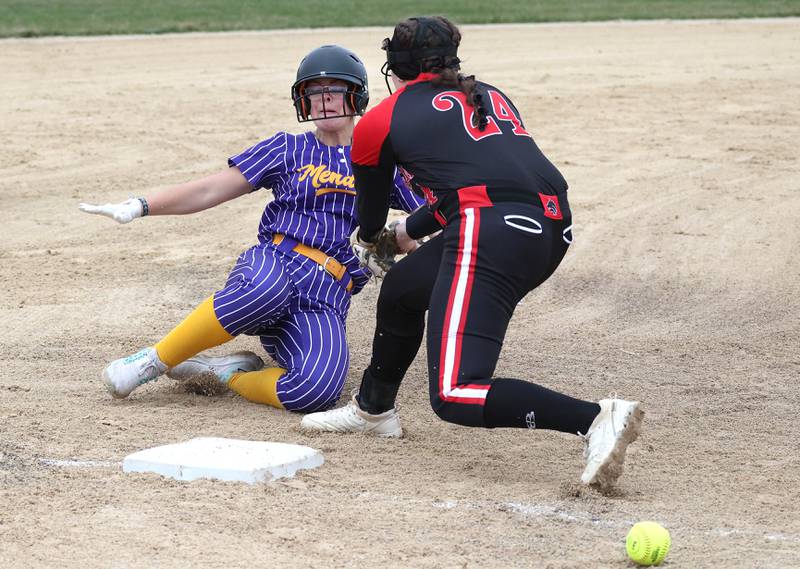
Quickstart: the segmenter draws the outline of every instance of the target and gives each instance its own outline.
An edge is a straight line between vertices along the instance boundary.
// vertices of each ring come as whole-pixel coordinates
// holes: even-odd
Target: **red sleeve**
[[[400,92],[397,92],[380,103],[364,115],[355,126],[351,151],[351,159],[353,163],[365,166],[374,166],[378,164],[382,146],[389,134],[393,110],[398,96]]]

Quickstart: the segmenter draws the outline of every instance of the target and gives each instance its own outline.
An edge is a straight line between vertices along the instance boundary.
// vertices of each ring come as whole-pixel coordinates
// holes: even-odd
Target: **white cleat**
[[[610,488],[622,474],[627,446],[638,438],[644,413],[639,402],[616,399],[606,399],[598,402],[602,409],[583,438],[586,446],[584,455],[588,462],[581,478],[583,484],[594,485],[604,488]]]
[[[403,431],[395,408],[378,415],[373,415],[361,410],[354,395],[352,400],[343,407],[327,411],[308,414],[301,420],[301,429],[308,432],[322,432],[359,433],[388,438],[397,438],[402,437]]]
[[[167,376],[176,380],[185,380],[193,377],[213,375],[223,383],[227,383],[233,373],[257,371],[264,367],[264,361],[255,353],[247,351],[240,351],[231,354],[220,356],[207,356],[199,355],[188,359],[167,371]]]
[[[154,380],[166,371],[167,367],[159,358],[155,348],[148,347],[130,356],[113,361],[104,370],[102,374],[107,389],[114,398],[121,399],[126,397],[139,386]]]

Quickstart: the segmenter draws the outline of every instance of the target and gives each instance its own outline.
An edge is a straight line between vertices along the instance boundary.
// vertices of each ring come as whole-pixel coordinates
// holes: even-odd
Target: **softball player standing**
[[[301,422],[304,429],[315,431],[366,432],[384,436],[403,435],[394,405],[398,388],[421,343],[427,310],[427,346],[430,400],[435,413],[445,421],[473,427],[507,427],[552,429],[583,436],[587,444],[587,465],[581,480],[588,484],[610,485],[619,477],[627,445],[638,436],[642,414],[639,403],[610,398],[597,403],[579,400],[523,380],[493,377],[506,330],[518,301],[552,275],[564,256],[573,236],[566,181],[535,143],[510,99],[495,87],[458,74],[460,31],[445,18],[412,18],[396,25],[393,38],[384,40],[388,70],[398,91],[366,114],[355,128],[353,152],[360,224],[357,241],[367,247],[377,239],[387,215],[386,200],[397,165],[414,186],[427,197],[428,207],[414,213],[397,229],[399,245],[442,229],[441,233],[390,269],[380,291],[371,363],[365,371],[358,395],[342,409],[307,415]]]
[[[344,328],[351,295],[359,292],[371,275],[360,264],[349,246],[349,236],[356,227],[356,194],[349,152],[355,116],[363,114],[368,103],[367,69],[356,55],[340,46],[326,45],[312,51],[301,61],[291,93],[299,122],[313,121],[316,130],[297,135],[281,132],[228,159],[229,168],[215,175],[116,204],[78,206],[84,212],[106,215],[123,224],[141,216],[195,213],[261,188],[271,188],[275,199],[267,204],[259,224],[258,243],[240,255],[223,288],[201,303],[187,318],[153,346],[110,363],[103,371],[104,382],[114,398],[125,398],[135,389],[167,372],[178,379],[201,373],[212,373],[232,389],[249,400],[295,411],[310,411],[328,408],[339,398],[350,363]],[[192,356],[229,341],[239,334],[258,335],[264,348],[278,366],[263,369],[262,359],[249,351],[220,357]],[[424,202],[407,188],[399,174],[395,174],[389,204],[410,213]]]

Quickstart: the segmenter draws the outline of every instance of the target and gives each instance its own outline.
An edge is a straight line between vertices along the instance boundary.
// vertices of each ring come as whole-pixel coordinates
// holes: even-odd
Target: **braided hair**
[[[465,94],[467,104],[474,108],[476,125],[482,131],[488,123],[486,106],[474,75],[466,76],[459,73],[461,60],[454,54],[461,41],[461,33],[457,26],[441,15],[433,17],[411,18],[401,21],[395,26],[389,49],[412,51],[433,50],[447,51],[446,48],[452,48],[452,54],[438,54],[417,58],[407,63],[394,63],[391,70],[401,79],[408,80],[414,79],[419,73],[432,73],[437,76],[432,80],[433,85],[451,87]]]

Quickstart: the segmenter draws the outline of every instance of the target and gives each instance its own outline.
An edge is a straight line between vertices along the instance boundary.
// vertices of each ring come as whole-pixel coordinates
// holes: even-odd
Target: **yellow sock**
[[[227,342],[234,338],[221,325],[214,312],[212,296],[204,301],[179,324],[160,341],[154,346],[161,361],[169,367],[173,367],[200,352]]]
[[[246,399],[253,402],[269,405],[280,409],[284,408],[277,396],[277,383],[280,378],[287,370],[275,367],[252,372],[245,372],[233,374],[228,381],[228,387]]]

